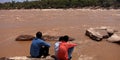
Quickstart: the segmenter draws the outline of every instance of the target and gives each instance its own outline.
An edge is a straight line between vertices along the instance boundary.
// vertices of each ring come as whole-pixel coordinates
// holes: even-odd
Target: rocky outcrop
[[[102,40],[102,35],[99,35],[101,34],[97,32],[92,28],[88,29],[87,29],[85,34],[91,38],[91,39],[99,41]]]
[[[115,43],[120,43],[120,33],[114,33],[112,36],[107,39],[107,41]]]
[[[35,37],[31,35],[20,35],[14,40],[19,41],[29,41],[34,39]]]
[[[31,35],[21,35],[17,37],[16,40],[17,41],[30,41],[34,39],[35,37]],[[48,41],[55,41],[59,40],[59,37],[61,36],[55,36],[47,35],[43,35],[42,39]],[[76,40],[74,38],[70,37],[69,36],[69,41],[71,41]]]
[[[35,37],[31,35],[19,35],[16,39],[16,41],[29,41],[34,39]]]
[[[25,56],[16,56],[12,57],[4,57],[0,58],[0,60],[53,60],[55,59],[50,56],[48,56],[45,58],[33,58]]]
[[[53,36],[47,35],[43,35],[43,37],[42,38],[47,41],[57,41],[58,40],[60,36]]]
[[[87,29],[85,34],[92,39],[97,41],[101,41],[102,39],[106,39],[112,36],[116,31],[114,29],[106,27],[100,27],[98,28],[91,28]]]
[[[100,27],[100,28],[90,28],[86,30],[86,33],[84,33],[92,39],[97,41],[101,41],[103,38],[108,38],[110,36],[110,34],[112,34],[113,32],[110,31],[110,29],[109,30],[106,27]],[[110,32],[109,31],[110,31]]]
[[[51,41],[55,41],[59,40],[59,37],[61,36],[56,36],[44,35],[42,38],[45,40]],[[76,40],[74,38],[70,37],[69,36],[69,41],[71,41]]]

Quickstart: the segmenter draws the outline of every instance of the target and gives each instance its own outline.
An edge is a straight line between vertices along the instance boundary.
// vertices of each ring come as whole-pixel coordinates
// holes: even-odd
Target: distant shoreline
[[[52,8],[54,9],[1,9],[0,11],[5,10],[10,10],[8,11],[15,10],[13,11],[18,10],[28,10],[41,11],[39,10],[44,11],[54,11],[59,10],[57,11],[70,10],[91,10],[96,11],[94,10],[99,11],[104,11],[108,10],[106,11],[111,10],[116,10],[120,11],[120,9],[108,9],[100,8],[96,9],[86,8],[75,8],[63,9],[56,9]]]

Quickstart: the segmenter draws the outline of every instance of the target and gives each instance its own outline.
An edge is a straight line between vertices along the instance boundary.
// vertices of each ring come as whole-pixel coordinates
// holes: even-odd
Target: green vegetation
[[[79,8],[90,7],[97,8],[95,7],[104,8],[120,8],[120,0],[43,0],[31,1],[27,1],[27,0],[23,2],[17,2],[11,1],[13,2],[0,3],[0,9],[40,9],[55,8],[64,8],[62,9],[71,8]]]

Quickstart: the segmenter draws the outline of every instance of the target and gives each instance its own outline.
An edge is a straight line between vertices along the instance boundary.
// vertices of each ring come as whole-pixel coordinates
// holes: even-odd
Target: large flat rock
[[[12,57],[4,57],[0,58],[0,60],[53,60],[55,59],[50,56],[48,56],[45,58],[33,58],[25,56],[16,56]]]
[[[18,38],[17,36],[15,40],[18,41],[29,41],[34,39],[35,37],[31,35],[19,35]]]
[[[97,41],[101,41],[103,39],[108,38],[112,35],[113,35],[115,31],[113,29],[105,27],[101,27],[97,28],[91,28],[87,29],[85,34],[92,39]]]

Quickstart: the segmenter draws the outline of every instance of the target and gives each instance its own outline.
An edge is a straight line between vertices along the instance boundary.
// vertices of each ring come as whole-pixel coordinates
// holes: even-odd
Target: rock
[[[17,41],[30,41],[34,39],[35,37],[31,35],[21,35],[17,37],[16,40]]]
[[[11,60],[5,57],[1,57],[0,60]]]
[[[91,38],[92,39],[97,41],[101,41],[103,39],[108,38],[115,33],[115,30],[105,27],[101,27],[99,28],[91,28],[87,29],[85,34]]]
[[[59,40],[59,37],[61,36],[53,36],[47,35],[43,35],[43,37],[41,37],[45,40],[50,41],[55,41]],[[69,41],[74,41],[75,39],[71,37],[69,37]]]
[[[112,36],[115,32],[119,32],[118,31],[111,28],[108,28],[107,31],[109,35],[110,36]]]
[[[79,60],[94,60],[94,57],[89,56],[85,55],[80,55],[78,59]]]
[[[4,57],[0,58],[0,60],[53,60],[55,59],[50,56],[48,56],[45,58],[33,58],[25,56],[16,56],[12,57]]]
[[[35,37],[31,35],[21,35],[17,37],[16,40],[17,41],[30,41],[34,39]],[[55,41],[59,40],[59,37],[61,36],[53,36],[47,35],[43,35],[42,39],[48,41]],[[71,41],[76,40],[74,38],[70,37],[69,36],[69,41]]]
[[[108,33],[109,36],[105,37],[107,38],[114,34],[115,32],[119,32],[118,31],[110,27],[107,27],[103,26],[101,27],[93,28],[96,29],[103,30]]]
[[[115,43],[120,43],[120,33],[114,33],[112,36],[107,39],[107,41]]]
[[[43,37],[41,37],[45,40],[50,41],[57,41],[58,40],[60,36],[53,36],[47,35],[43,35]]]
[[[69,37],[69,40],[67,41],[74,41],[75,39],[76,38]]]
[[[87,29],[85,34],[92,39],[97,41],[101,41],[103,38],[104,37],[107,35],[105,31],[103,30],[91,28],[89,29]],[[105,32],[103,35],[102,32]],[[101,34],[100,32],[101,30]]]
[[[97,41],[101,41],[103,39],[107,39],[107,41],[120,44],[120,33],[118,33],[118,31],[111,28],[105,27],[102,27],[98,28],[91,28],[87,29],[85,34],[92,39]]]

